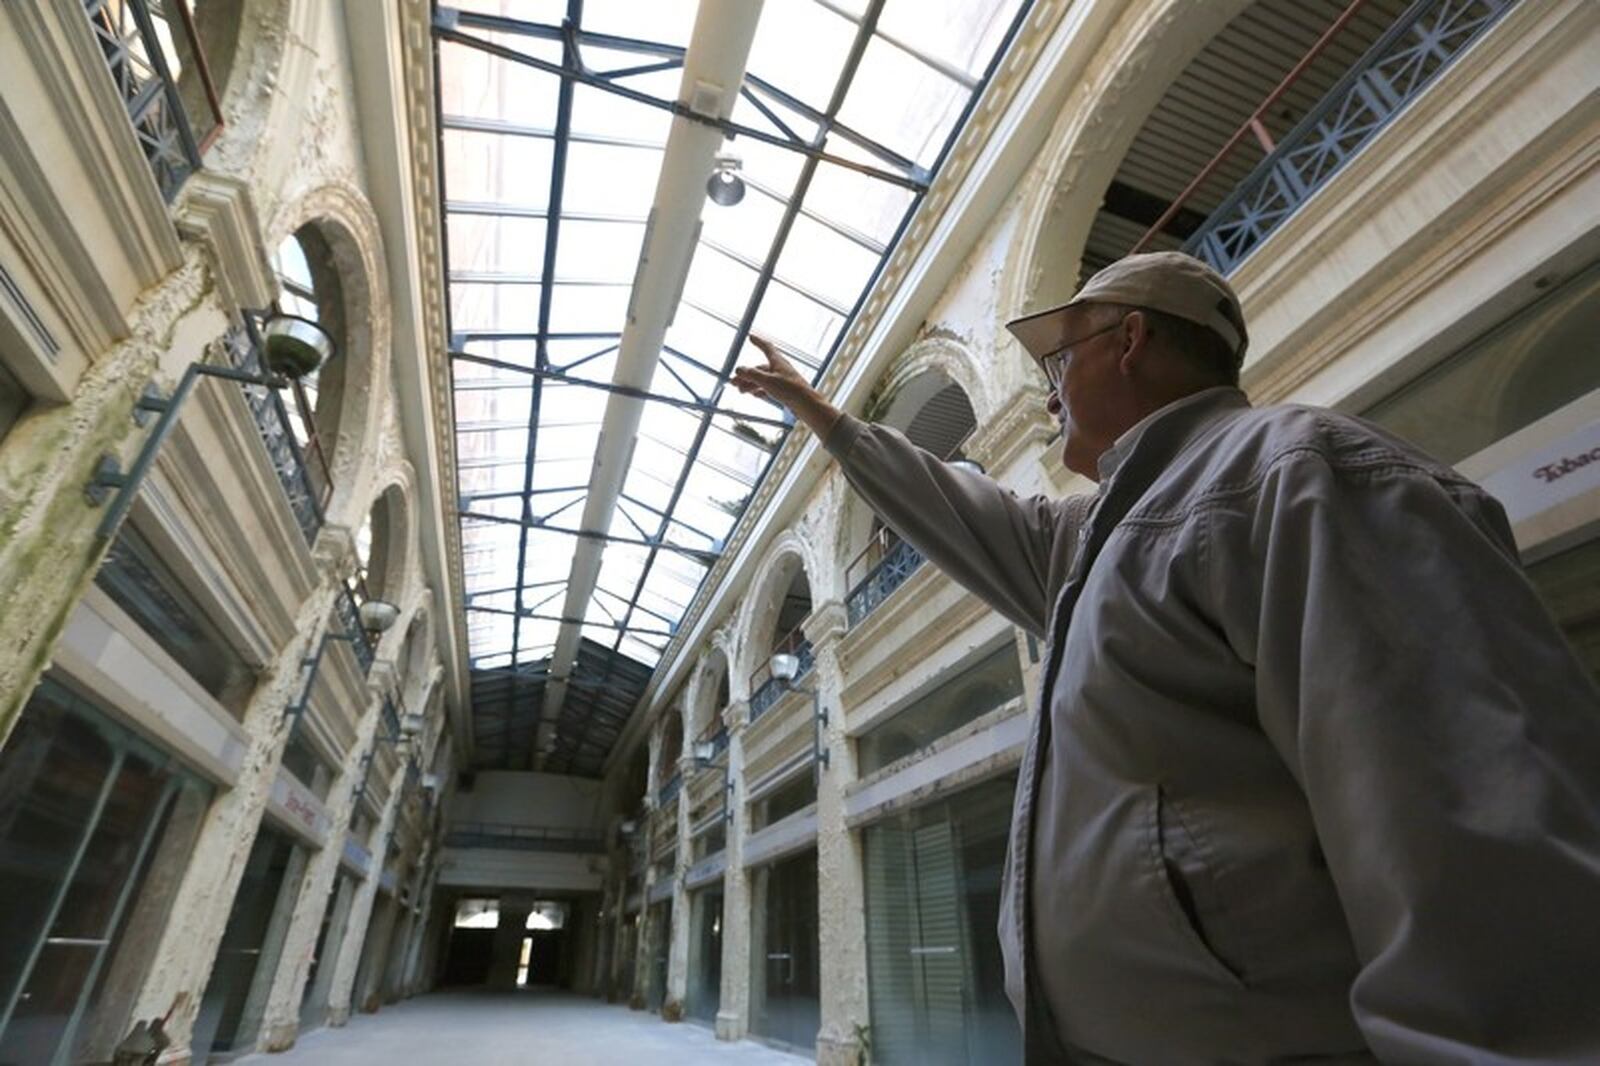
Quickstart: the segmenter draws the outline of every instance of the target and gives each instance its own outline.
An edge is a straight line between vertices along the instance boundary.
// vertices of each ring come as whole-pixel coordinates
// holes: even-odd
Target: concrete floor
[[[537,991],[517,994],[453,991],[422,996],[383,1008],[377,1015],[357,1015],[343,1028],[323,1028],[302,1036],[293,1048],[281,1054],[252,1054],[233,1061],[240,1066],[528,1066],[672,1066],[705,1063],[751,1066],[791,1066],[812,1061],[749,1041],[721,1042],[707,1027],[692,1023],[667,1024],[653,1014],[566,993]]]

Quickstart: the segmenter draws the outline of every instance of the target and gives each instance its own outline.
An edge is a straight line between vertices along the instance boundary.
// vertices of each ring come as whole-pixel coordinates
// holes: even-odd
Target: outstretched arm
[[[740,367],[731,380],[739,390],[781,403],[817,434],[854,488],[885,523],[946,574],[1003,615],[1037,635],[1046,632],[1050,603],[1068,571],[1077,536],[1092,499],[1086,496],[1057,500],[1042,496],[1022,498],[982,473],[950,464],[915,445],[896,429],[864,423],[837,409],[814,390],[769,342],[752,336],[751,341],[766,356],[766,367]]]

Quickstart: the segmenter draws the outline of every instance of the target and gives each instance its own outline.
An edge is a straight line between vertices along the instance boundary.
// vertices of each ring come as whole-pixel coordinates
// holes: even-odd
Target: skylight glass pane
[[[777,267],[777,274],[786,281],[849,311],[879,263],[880,256],[812,219],[801,217],[794,222]]]
[[[645,4],[635,0],[586,0],[583,15],[584,28],[592,31],[630,37],[684,47],[689,42],[698,4],[696,0],[649,0]],[[638,61],[643,62],[647,57],[641,56]]]
[[[574,88],[571,128],[575,137],[593,136],[644,142],[664,147],[672,120],[672,112],[628,99],[606,90],[578,84]],[[592,69],[599,71],[630,68],[654,62],[656,57],[616,52],[594,48],[583,48],[583,61]],[[665,99],[674,98],[682,76],[680,69],[624,79],[629,89]]]
[[[684,299],[714,316],[737,322],[746,310],[758,276],[756,270],[701,242],[697,247],[684,288]]]
[[[538,274],[542,264],[547,223],[543,218],[499,217],[449,212],[446,216],[449,265],[452,272],[477,272]]]
[[[713,243],[759,263],[767,257],[785,212],[785,202],[748,189],[745,198],[732,208],[717,205],[708,199],[701,215],[701,240]]]
[[[451,200],[540,208],[548,206],[553,156],[553,143],[547,140],[461,130],[446,129],[441,133],[444,142],[445,188]]]
[[[880,144],[926,167],[934,164],[970,93],[966,88],[877,36],[867,46],[860,67],[838,116],[841,122]]]
[[[541,286],[522,284],[486,284],[455,281],[450,286],[452,328],[462,332],[475,330],[529,332],[537,332]]]
[[[519,125],[550,126],[555,114],[560,81],[556,76],[514,61],[498,57],[468,45],[442,41],[440,48],[440,104],[446,120],[454,117],[485,118],[513,121]],[[471,35],[491,40],[491,34],[469,31]]]
[[[826,108],[856,33],[856,27],[849,21],[809,0],[765,0],[746,72],[755,75],[820,111]]]
[[[804,202],[806,208],[827,220],[859,232],[885,245],[890,241],[914,198],[912,190],[880,180],[832,163],[824,162],[817,167]],[[829,149],[847,158],[866,157],[865,153],[851,149],[847,142],[834,138]]]
[[[525,21],[559,24],[565,14],[566,8],[565,0],[457,0],[453,5],[464,11],[472,11],[514,18]]]
[[[662,152],[658,150],[612,145],[575,142],[569,145],[562,210],[645,216],[652,202],[661,164]]]
[[[700,309],[685,304],[678,307],[675,318],[666,333],[666,344],[705,364],[720,370],[733,343],[735,332],[732,327]]]
[[[560,224],[556,262],[556,275],[559,280],[598,279],[630,284],[635,273],[645,228],[643,223],[596,222],[566,218]],[[619,321],[613,325],[620,331],[623,323]]]
[[[829,352],[842,324],[842,317],[783,286],[774,285],[769,287],[755,318],[755,331],[783,345],[791,357],[815,369]]]
[[[557,285],[553,294],[549,324],[551,331],[561,333],[598,332],[615,328],[625,319],[630,290],[625,286]]]
[[[976,77],[982,74],[1020,7],[1020,0],[888,0],[878,19],[877,30],[914,50]]]

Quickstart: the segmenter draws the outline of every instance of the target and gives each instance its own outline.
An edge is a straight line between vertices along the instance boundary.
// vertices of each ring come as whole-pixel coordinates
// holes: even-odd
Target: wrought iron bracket
[[[101,543],[110,541],[125,518],[160,449],[175,427],[179,410],[202,376],[216,377],[246,385],[282,388],[288,384],[287,379],[274,375],[253,373],[228,366],[194,363],[188,367],[170,396],[164,398],[153,383],[147,385],[135,403],[133,417],[141,427],[156,415],[155,427],[142,445],[131,467],[124,473],[119,459],[108,452],[101,456],[84,491],[86,501],[93,507],[111,501],[97,528],[96,535]]]

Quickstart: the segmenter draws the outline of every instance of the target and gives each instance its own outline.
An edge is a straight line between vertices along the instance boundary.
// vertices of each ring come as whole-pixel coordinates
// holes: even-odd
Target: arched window
[[[812,603],[808,578],[799,558],[795,557],[791,562],[792,570],[786,583],[778,587],[784,588],[779,601],[765,616],[772,619],[765,638],[756,647],[765,647],[765,653],[755,664],[751,677],[750,717],[753,721],[771,707],[788,687],[789,683],[807,674],[813,665],[812,648],[802,629],[802,623],[811,615]],[[788,680],[775,676],[772,668],[773,658],[779,655],[792,656],[794,660],[794,676]]]
[[[342,354],[345,338],[342,289],[329,247],[313,225],[305,225],[284,240],[273,255],[273,263],[281,288],[277,309],[280,313],[304,318],[322,327],[335,340],[335,356],[315,371],[291,383],[290,426],[304,454],[312,484],[325,508],[333,486],[333,456],[338,438],[340,406],[343,398],[345,358]]]
[[[976,428],[975,413],[966,391],[943,373],[932,369],[908,380],[893,396],[879,421],[903,430],[912,443],[947,460],[965,458],[962,449]],[[846,528],[849,553],[845,576],[847,614],[850,625],[856,625],[905,581],[921,564],[923,558],[863,504],[855,500],[847,515]]]

